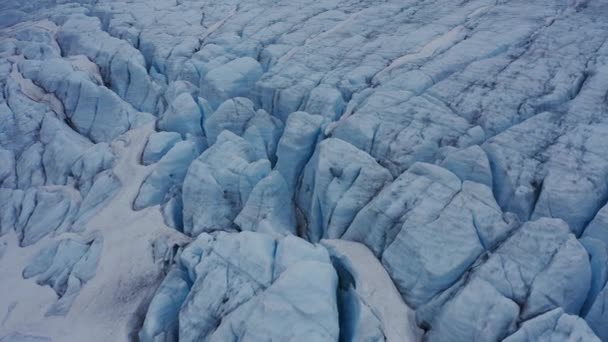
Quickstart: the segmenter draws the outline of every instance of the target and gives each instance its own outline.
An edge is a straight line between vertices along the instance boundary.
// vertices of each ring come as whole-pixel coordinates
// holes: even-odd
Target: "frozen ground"
[[[608,341],[608,19],[608,2],[600,0],[393,0],[294,0],[134,0],[130,1],[4,0],[0,6],[0,341],[580,341]]]

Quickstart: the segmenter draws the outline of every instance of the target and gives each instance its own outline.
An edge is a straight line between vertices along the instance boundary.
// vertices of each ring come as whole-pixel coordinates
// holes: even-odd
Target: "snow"
[[[161,204],[173,189],[180,186],[183,182],[188,168],[192,162],[199,154],[197,146],[192,141],[180,141],[175,144],[153,167],[153,171],[149,174],[141,185],[139,192],[133,204],[134,210],[139,210],[154,205]]]
[[[350,273],[355,277],[355,290],[364,304],[368,306],[381,323],[382,329],[387,342],[395,342],[400,341],[407,342],[420,340],[422,336],[422,330],[416,326],[414,311],[405,304],[389,276],[370,250],[361,244],[343,240],[322,240],[322,244],[327,247],[331,255],[336,257],[348,265]]]
[[[102,240],[99,238],[85,243],[69,239],[65,239],[50,245],[41,251],[33,258],[31,263],[24,269],[23,274],[24,279],[28,279],[32,277],[36,276],[36,283],[42,286],[48,285],[54,289],[60,299],[47,311],[46,315],[65,315],[70,307],[81,286],[94,276],[102,244]]]
[[[142,156],[142,162],[145,166],[156,162],[160,160],[177,142],[181,141],[181,137],[178,133],[172,132],[156,132],[151,134],[145,147]]]
[[[57,297],[51,288],[41,287],[31,280],[22,279],[21,272],[37,253],[37,246],[51,244],[53,239],[46,238],[35,245],[23,248],[18,247],[15,234],[10,231],[1,238],[9,244],[1,260],[11,260],[11,263],[0,262],[0,272],[6,276],[0,284],[2,291],[12,296],[0,296],[0,307],[6,308],[13,307],[5,316],[1,330],[6,333],[25,333],[57,340],[126,340],[132,330],[131,319],[134,309],[146,302],[160,279],[162,268],[149,257],[141,257],[149,254],[150,242],[163,236],[169,237],[167,244],[182,244],[188,240],[174,230],[163,225],[160,211],[151,208],[136,212],[132,211],[131,204],[143,179],[150,172],[150,168],[138,164],[140,153],[153,127],[149,125],[130,132],[112,145],[118,161],[113,170],[123,185],[113,199],[86,224],[82,236],[99,236],[103,243],[95,273],[80,290],[66,316],[45,317],[46,311],[56,303]],[[90,271],[91,266],[83,267],[81,272]],[[132,290],[139,287],[139,291]]]
[[[115,161],[115,157],[110,145],[107,143],[100,143],[92,146],[87,150],[72,164],[71,171],[72,175],[76,178],[76,185],[83,196],[86,196],[92,186],[97,174],[103,171],[111,168]]]

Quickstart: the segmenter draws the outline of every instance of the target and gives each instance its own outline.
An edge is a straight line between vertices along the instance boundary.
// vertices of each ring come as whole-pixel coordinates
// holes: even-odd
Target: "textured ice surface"
[[[504,340],[505,342],[532,341],[600,341],[589,328],[580,317],[565,314],[561,309],[555,309],[551,311],[534,318],[529,321],[524,323],[518,331]]]
[[[150,135],[147,143],[142,155],[142,163],[146,165],[154,163],[160,160],[177,142],[181,141],[181,138],[179,134],[175,132],[158,132]]]
[[[250,193],[256,184],[270,172],[270,163],[263,152],[257,149],[247,141],[226,130],[220,134],[216,143],[195,159],[187,170],[183,185],[184,219],[184,233],[195,236],[202,232],[210,232],[220,230],[229,230],[233,228],[233,220],[245,204]]]
[[[322,244],[327,247],[337,271],[342,273],[340,277],[342,290],[346,289],[352,302],[356,303],[346,310],[343,316],[346,321],[351,320],[344,328],[348,329],[351,340],[365,340],[376,341],[384,339],[388,342],[395,341],[419,341],[422,335],[422,330],[416,327],[414,313],[403,301],[387,273],[371,251],[362,244],[341,240],[323,240]],[[373,331],[376,336],[370,336],[370,321],[378,325]]]
[[[458,1],[262,0],[4,1],[0,5],[0,341],[156,341],[287,341],[502,341],[608,341],[608,153],[604,143],[608,132],[608,8],[605,1],[480,0]]]
[[[258,79],[262,76],[263,71],[259,63],[254,59],[250,57],[241,57],[209,70],[202,78],[200,92],[203,97],[209,99],[211,107],[216,107],[223,101],[234,97],[245,96],[249,95]]]
[[[271,234],[296,234],[296,227],[297,227],[294,208],[291,203],[290,190],[287,183],[281,174],[277,171],[273,171],[267,176],[258,182],[252,190],[243,209],[234,220],[241,230],[264,232]]]
[[[342,235],[359,210],[363,208],[383,186],[392,180],[391,174],[367,154],[350,144],[338,139],[330,138],[319,143],[313,155],[304,169],[297,191],[297,204],[305,216],[307,236],[312,241],[318,241],[322,238],[337,238]]]
[[[244,232],[236,234],[221,233],[214,236],[203,233],[183,251],[177,263],[160,286],[150,305],[140,336],[141,341],[165,340],[178,335],[180,341],[197,341],[201,340],[222,341],[237,339],[250,340],[268,339],[302,341],[320,340],[337,341],[339,333],[336,291],[338,277],[330,262],[329,255],[323,247],[313,245],[293,236],[278,240],[261,233]]]
[[[427,323],[433,326],[429,336],[440,341],[449,337],[459,341],[471,340],[476,336],[483,336],[481,340],[495,340],[503,338],[516,327],[517,323],[536,316],[557,307],[571,314],[578,314],[588,293],[591,273],[588,257],[583,247],[568,230],[568,226],[562,220],[550,219],[542,219],[525,224],[488,257],[487,261],[473,270],[463,285],[457,284],[453,294],[443,305],[442,312]]]
[[[102,238],[100,237],[88,242],[83,242],[67,239],[54,243],[40,251],[31,262],[23,271],[23,277],[27,279],[32,277],[36,277],[36,282],[40,285],[48,285],[52,287],[59,297],[59,301],[48,309],[47,315],[65,315],[82,286],[94,276],[100,255],[102,246]]]
[[[139,193],[134,202],[134,209],[138,210],[146,207],[164,202],[166,197],[173,191],[179,193],[179,188],[183,182],[190,163],[198,156],[198,150],[195,143],[188,141],[180,141],[173,146],[154,166],[154,168],[142,184]]]

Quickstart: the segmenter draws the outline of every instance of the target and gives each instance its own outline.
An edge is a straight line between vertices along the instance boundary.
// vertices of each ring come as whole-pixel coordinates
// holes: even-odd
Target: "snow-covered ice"
[[[290,0],[130,0],[0,1],[0,341],[468,341],[608,341],[608,113],[608,6],[605,0],[418,1],[412,0]]]

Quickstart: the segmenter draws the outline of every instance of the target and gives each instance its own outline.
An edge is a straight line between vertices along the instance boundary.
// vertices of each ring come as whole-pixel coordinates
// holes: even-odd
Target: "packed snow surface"
[[[62,0],[0,1],[0,342],[119,341],[389,341],[608,341],[608,2],[601,0],[470,0],[466,1],[368,0]]]

